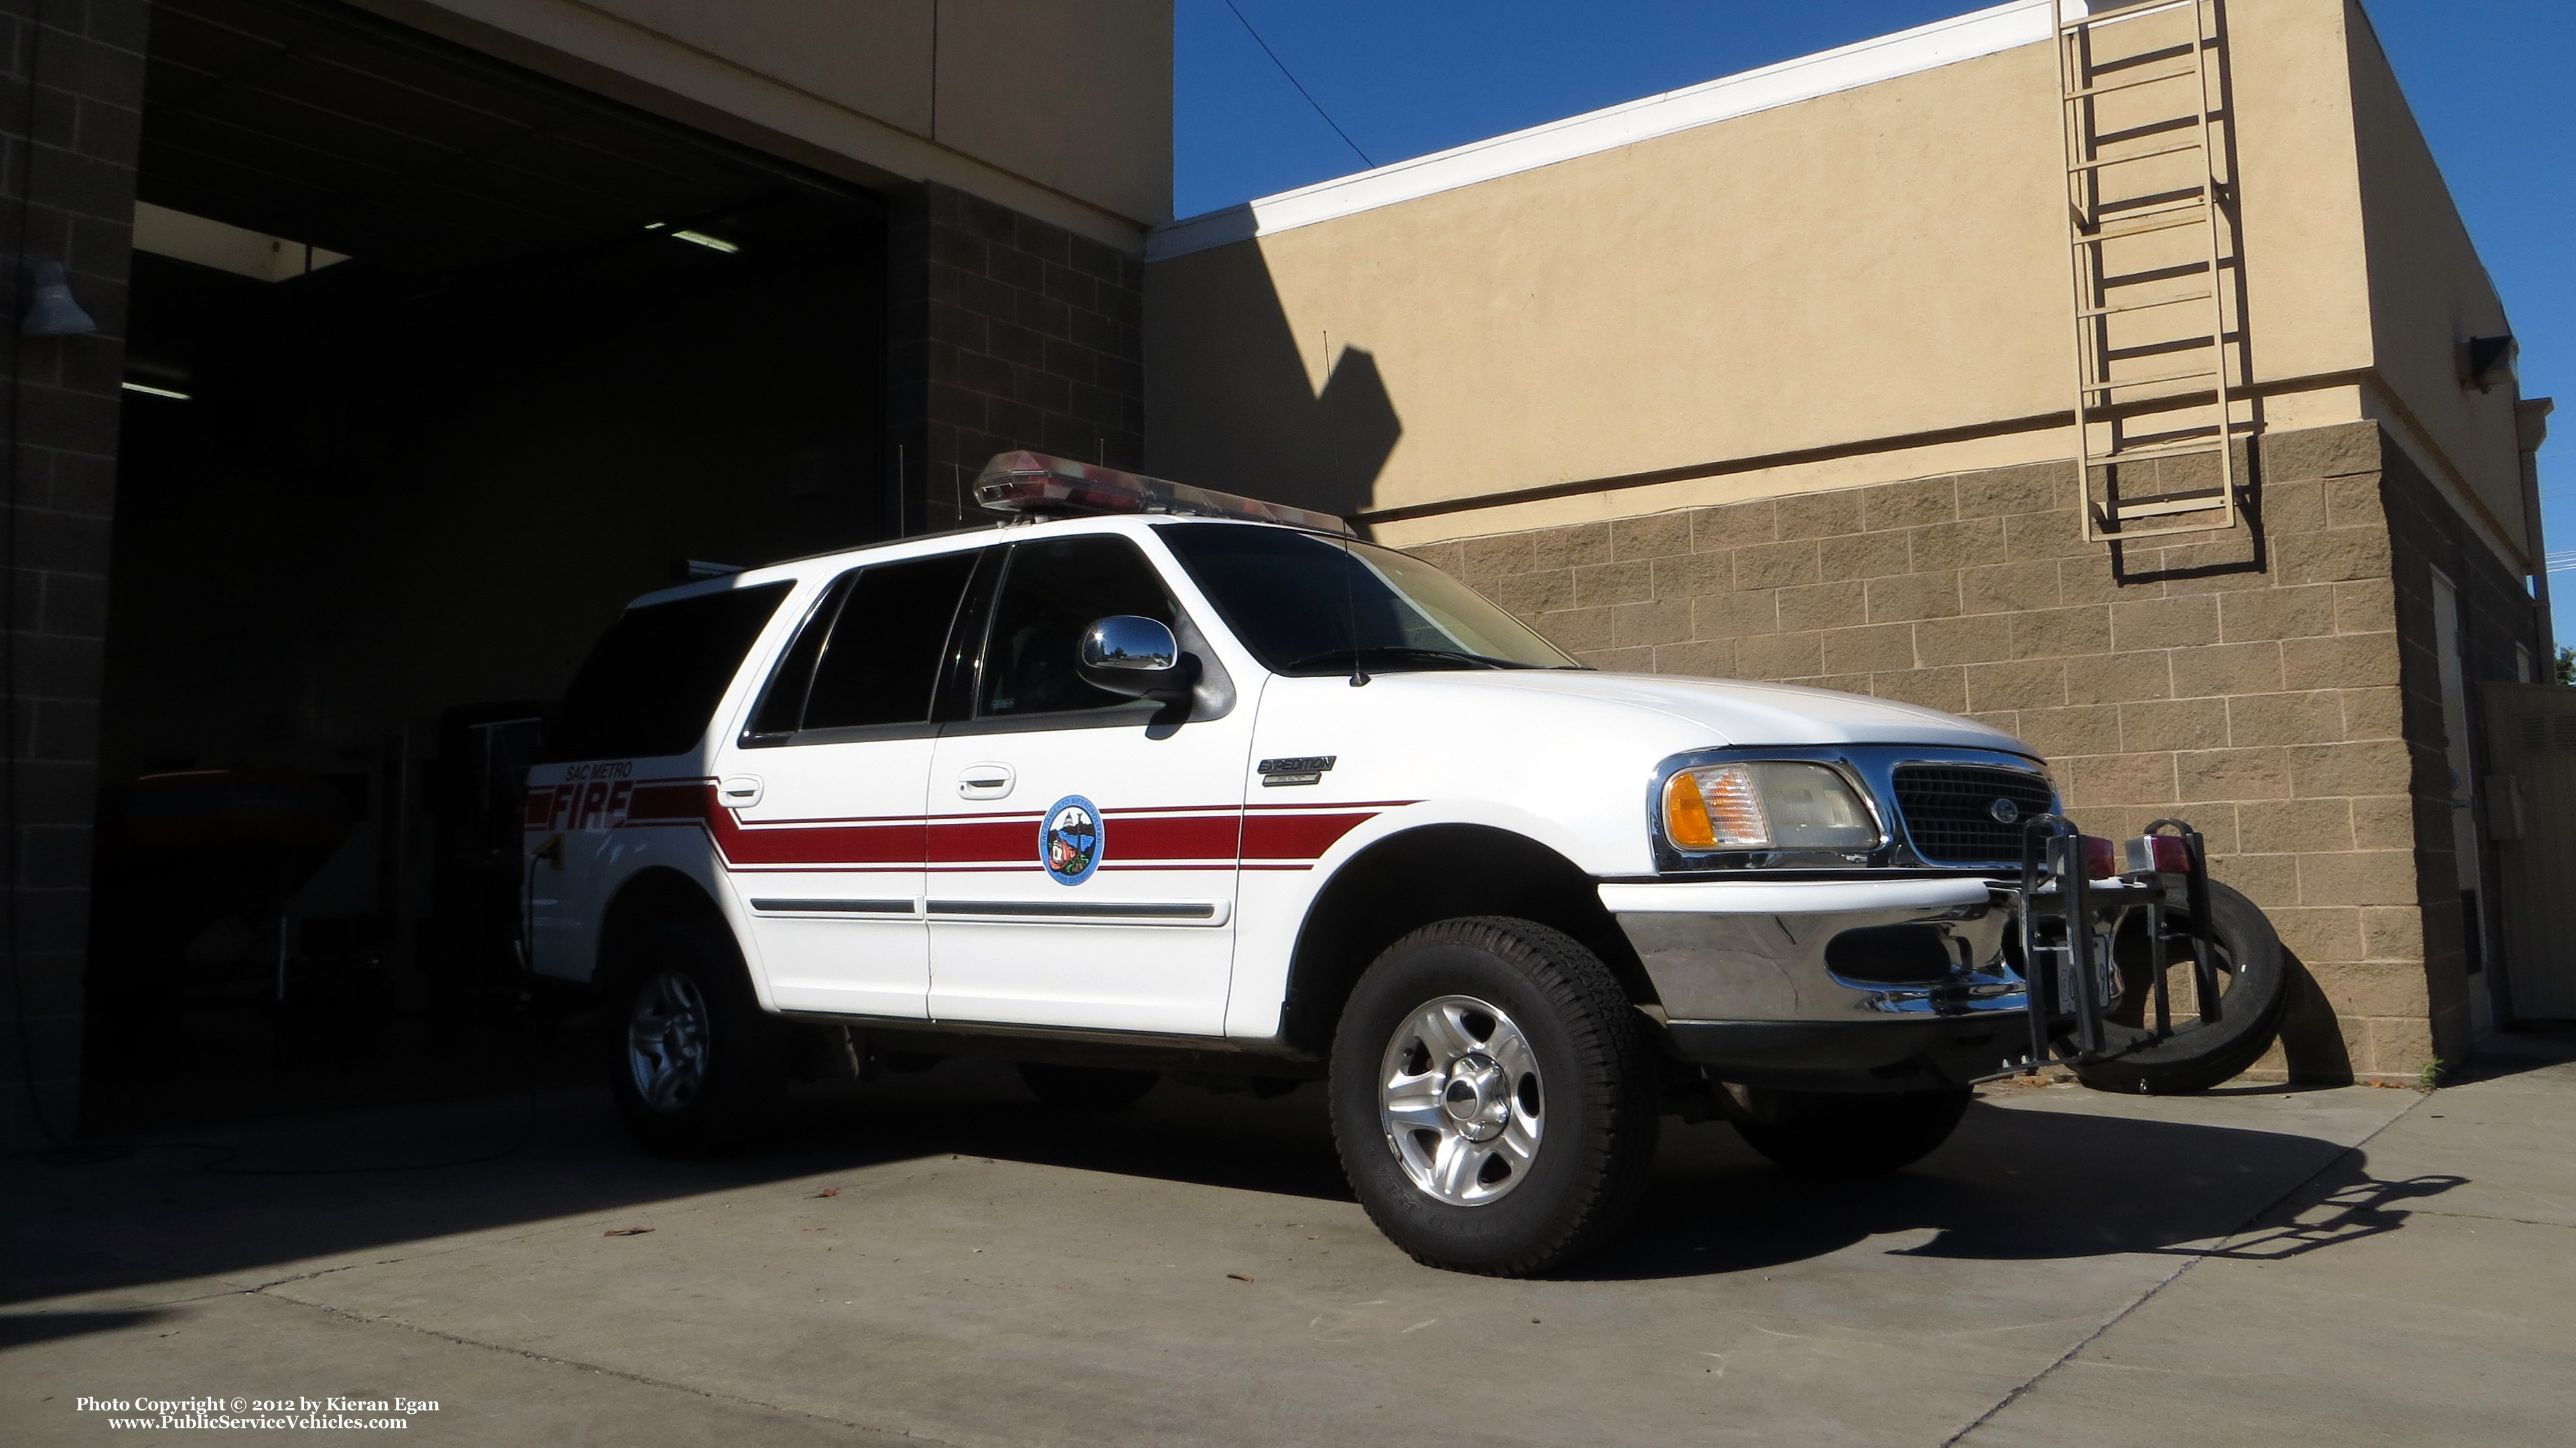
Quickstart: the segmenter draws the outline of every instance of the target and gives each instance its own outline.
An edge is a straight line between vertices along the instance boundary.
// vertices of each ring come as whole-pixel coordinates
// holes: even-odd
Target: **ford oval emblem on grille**
[[[1995,798],[1988,807],[1987,812],[1998,824],[2011,825],[2020,818],[2021,811],[2016,802],[2008,798]]]

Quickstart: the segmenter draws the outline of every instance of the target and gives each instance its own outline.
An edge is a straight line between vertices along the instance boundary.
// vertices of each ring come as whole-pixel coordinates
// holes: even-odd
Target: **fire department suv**
[[[2011,736],[1929,709],[1812,688],[1593,672],[1454,579],[1407,555],[1354,540],[1338,519],[1020,452],[987,467],[978,498],[1017,523],[763,567],[638,598],[595,649],[552,718],[527,797],[529,949],[537,973],[593,986],[613,1023],[611,1083],[624,1119],[652,1150],[719,1151],[765,1125],[791,1075],[969,1053],[1013,1059],[1036,1095],[1068,1109],[1123,1106],[1167,1070],[1269,1090],[1320,1077],[1349,1182],[1382,1230],[1424,1263],[1502,1275],[1547,1270],[1609,1238],[1639,1194],[1663,1113],[1726,1118],[1761,1152],[1795,1170],[1892,1171],[1938,1147],[1961,1117],[1973,1082],[2061,1052],[2096,1086],[2191,1090],[2237,1072],[2269,1044],[2281,998],[2281,959],[2259,912],[2201,872],[2195,836],[2150,832],[2122,862],[2063,826],[2044,764]]]

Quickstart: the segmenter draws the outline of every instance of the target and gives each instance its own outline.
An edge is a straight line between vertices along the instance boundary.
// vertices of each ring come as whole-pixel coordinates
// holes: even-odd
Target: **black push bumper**
[[[1959,1017],[1825,1022],[1670,1021],[1661,1028],[1670,1053],[1731,1083],[1798,1090],[1881,1092],[1961,1087],[2013,1071],[2029,1060],[2030,1037],[2024,1014],[2014,1011]]]

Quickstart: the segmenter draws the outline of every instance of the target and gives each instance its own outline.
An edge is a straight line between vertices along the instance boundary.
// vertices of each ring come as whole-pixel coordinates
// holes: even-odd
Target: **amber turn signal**
[[[1686,849],[1710,849],[1716,846],[1715,829],[1696,778],[1689,771],[1675,773],[1667,782],[1662,803],[1666,838],[1676,846]]]

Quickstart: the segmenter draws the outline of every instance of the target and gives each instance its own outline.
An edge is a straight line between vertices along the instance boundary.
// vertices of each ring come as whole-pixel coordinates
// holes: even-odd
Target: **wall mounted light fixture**
[[[2458,363],[2462,385],[2485,393],[2499,383],[2516,380],[2518,344],[2514,336],[2506,335],[2471,337],[2458,344]]]

